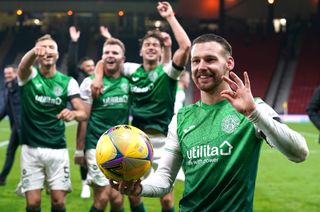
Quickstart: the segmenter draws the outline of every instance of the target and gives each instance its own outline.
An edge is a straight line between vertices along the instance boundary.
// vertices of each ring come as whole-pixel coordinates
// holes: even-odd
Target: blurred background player
[[[182,71],[182,72],[179,78],[177,89],[175,102],[174,109],[174,113],[176,114],[180,108],[181,108],[185,105],[186,97],[186,91],[189,87],[190,83],[190,73],[187,71]]]
[[[176,114],[180,108],[181,108],[185,105],[186,97],[186,91],[189,87],[190,83],[190,74],[189,72],[185,70],[184,72],[183,70],[179,78],[176,95],[174,107],[174,113]],[[179,171],[176,179],[179,180],[184,181],[185,178],[184,175],[182,168]]]
[[[320,86],[316,88],[308,106],[306,111],[311,121],[318,130],[320,131]],[[320,143],[320,135],[319,133],[318,143]]]
[[[109,38],[103,46],[102,59],[98,64],[104,70],[103,85],[104,86],[103,93],[97,98],[93,100],[91,93],[91,84],[94,76],[86,77],[80,87],[81,97],[85,102],[85,108],[88,115],[90,113],[89,120],[80,122],[78,126],[77,137],[77,148],[75,156],[75,162],[80,165],[84,164],[84,151],[85,153],[85,158],[88,169],[88,174],[92,184],[94,193],[94,202],[90,210],[91,211],[104,211],[110,198],[111,211],[121,211],[123,208],[123,197],[119,192],[111,188],[106,178],[97,166],[96,159],[96,146],[100,137],[105,131],[114,126],[121,124],[128,124],[129,114],[129,106],[130,102],[129,97],[129,80],[122,76],[120,71],[125,59],[125,48],[123,44],[120,40],[113,38]]]
[[[160,15],[167,20],[173,32],[175,38],[178,44],[178,48],[174,54],[172,60],[167,60],[164,55],[164,41],[161,32],[157,30],[147,32],[145,36],[140,40],[141,45],[140,54],[143,60],[143,64],[129,63],[125,63],[123,73],[129,80],[131,84],[132,105],[131,108],[133,118],[132,125],[142,130],[147,133],[154,147],[153,169],[157,169],[158,161],[161,156],[162,147],[164,146],[164,139],[167,133],[169,123],[174,113],[174,104],[178,78],[187,63],[191,43],[186,33],[175,17],[174,12],[171,6],[168,2],[158,2],[157,9]],[[173,196],[172,192],[160,199],[162,211],[174,211],[174,205]],[[97,78],[93,85],[93,92],[101,91],[102,86],[101,83],[102,69],[97,69]],[[131,210],[133,206],[139,211],[144,211],[142,203],[134,199],[134,203],[131,198]]]
[[[72,78],[63,74],[56,70],[56,63],[59,57],[58,46],[51,36],[47,34],[39,38],[36,42],[35,46],[26,53],[21,60],[18,70],[18,77],[21,95],[21,100],[22,110],[21,117],[21,142],[22,146],[21,153],[21,167],[22,191],[25,192],[26,202],[26,211],[41,211],[41,191],[46,183],[50,191],[51,199],[51,211],[65,211],[65,199],[66,193],[71,191],[69,155],[66,147],[65,130],[65,126],[64,121],[69,121],[73,120],[82,121],[87,119],[87,115],[84,109],[83,103],[80,97],[79,87],[76,81]],[[66,108],[68,100],[71,102],[73,110]],[[37,61],[39,66],[34,68],[33,64]]]
[[[4,110],[1,111],[0,116],[1,121],[7,114],[10,122],[11,133],[9,143],[7,149],[5,162],[3,166],[2,170],[0,174],[0,186],[6,184],[6,179],[11,169],[14,162],[15,153],[19,145],[20,121],[20,100],[18,83],[17,78],[17,69],[12,65],[5,67],[4,72],[5,85],[4,96]]]

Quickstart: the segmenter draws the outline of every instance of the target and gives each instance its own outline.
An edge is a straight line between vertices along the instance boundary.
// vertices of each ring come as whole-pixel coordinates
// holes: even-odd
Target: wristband
[[[76,150],[74,154],[74,157],[84,157],[84,150]]]

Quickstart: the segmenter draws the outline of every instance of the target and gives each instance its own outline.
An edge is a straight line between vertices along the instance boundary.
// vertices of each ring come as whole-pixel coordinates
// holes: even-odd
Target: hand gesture
[[[66,108],[62,110],[56,117],[59,119],[61,119],[68,122],[74,120],[75,116],[74,112]]]
[[[111,187],[117,190],[122,194],[130,195],[134,196],[138,196],[141,192],[142,190],[141,179],[134,181],[126,181],[114,182],[113,180],[109,180]]]
[[[174,14],[173,10],[171,6],[168,2],[162,1],[164,2],[158,2],[157,9],[159,13],[163,18],[167,18],[171,16],[174,16]]]
[[[247,73],[248,72],[244,72],[244,84],[243,82],[234,72],[230,72],[230,78],[223,76],[223,80],[229,84],[230,88],[229,90],[224,90],[220,93],[222,97],[226,98],[235,109],[239,112],[246,116],[248,116],[254,111],[256,107],[251,91],[249,77]]]
[[[80,36],[80,31],[76,29],[76,28],[75,26],[71,26],[70,28],[69,26],[69,32],[71,39],[73,42],[77,42]]]
[[[108,39],[112,37],[107,27],[103,26],[100,26],[100,32],[101,36],[102,36],[106,39]]]
[[[47,52],[46,48],[45,48],[41,46],[36,46],[33,48],[33,52],[35,56],[41,58],[46,56]]]

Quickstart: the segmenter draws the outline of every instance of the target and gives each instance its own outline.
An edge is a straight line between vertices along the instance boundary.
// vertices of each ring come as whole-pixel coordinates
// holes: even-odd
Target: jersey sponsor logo
[[[221,126],[222,129],[225,133],[230,134],[234,132],[238,127],[240,124],[240,119],[235,115],[230,115],[226,116],[222,121]]]
[[[154,84],[152,83],[148,86],[144,87],[132,86],[131,88],[131,92],[134,93],[146,93],[150,91],[154,88]]]
[[[233,147],[228,141],[224,141],[223,143],[218,146],[212,146],[208,144],[195,146],[188,150],[187,153],[187,157],[188,159],[187,164],[190,165],[200,164],[211,163],[216,163],[218,160],[219,156],[228,156],[232,154],[232,151]]]
[[[54,98],[47,96],[42,96],[36,95],[35,97],[35,101],[40,103],[44,105],[61,105],[62,101],[63,100],[59,97]]]
[[[124,104],[128,103],[128,95],[122,95],[124,96],[119,96],[109,97],[105,98],[102,100],[104,104],[104,106],[113,105],[120,104]]]
[[[185,134],[189,132],[190,131],[195,128],[195,125],[192,125],[188,127],[183,130],[183,131]]]

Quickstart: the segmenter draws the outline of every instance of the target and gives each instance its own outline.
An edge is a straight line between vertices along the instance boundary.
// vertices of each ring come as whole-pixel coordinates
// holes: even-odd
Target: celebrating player
[[[121,76],[120,70],[123,65],[125,58],[125,48],[123,44],[120,40],[113,38],[109,38],[105,43],[103,47],[102,60],[98,62],[98,66],[104,70],[103,85],[104,86],[103,93],[97,99],[93,99],[91,93],[91,84],[94,76],[87,77],[80,86],[81,96],[85,103],[85,110],[90,116],[88,121],[79,122],[77,136],[77,148],[75,156],[75,162],[80,165],[84,165],[84,148],[85,150],[85,157],[88,170],[88,175],[91,180],[94,192],[94,202],[91,208],[91,211],[104,211],[107,205],[109,199],[110,199],[112,211],[121,211],[123,206],[123,197],[119,192],[111,188],[108,181],[99,169],[98,170],[96,159],[96,146],[100,136],[108,129],[116,125],[123,124],[128,124],[129,112],[129,81],[125,78]]]
[[[235,67],[230,44],[223,38],[214,34],[204,34],[193,41],[191,52],[191,61],[192,79],[201,92],[201,100],[196,103],[183,108],[174,116],[169,126],[169,131],[167,136],[164,156],[159,163],[159,167],[155,173],[144,181],[130,182],[123,181],[112,186],[124,194],[154,197],[162,196],[171,191],[173,183],[180,168],[182,165],[185,175],[185,189],[179,206],[181,211],[253,211],[253,197],[260,149],[264,138],[270,146],[274,147],[284,154],[291,161],[300,162],[305,160],[309,152],[306,142],[303,136],[289,128],[286,124],[281,123],[278,114],[269,106],[259,98],[253,98],[251,91],[248,74],[244,72],[244,82],[231,70]]]
[[[73,78],[67,76],[56,70],[56,62],[59,57],[58,48],[57,44],[50,35],[45,35],[37,40],[35,47],[28,51],[23,57],[19,65],[18,72],[18,77],[21,94],[22,113],[21,130],[21,141],[22,145],[21,156],[21,167],[22,189],[25,194],[27,204],[26,211],[41,211],[41,190],[46,182],[51,194],[51,203],[52,211],[61,211],[65,210],[65,194],[71,190],[71,186],[69,166],[69,157],[64,133],[65,129],[64,121],[69,121],[74,120],[81,121],[87,119],[87,117],[82,100],[80,99],[79,86]],[[72,103],[73,111],[66,108],[68,99]],[[39,63],[39,67],[34,67],[35,60]]]

